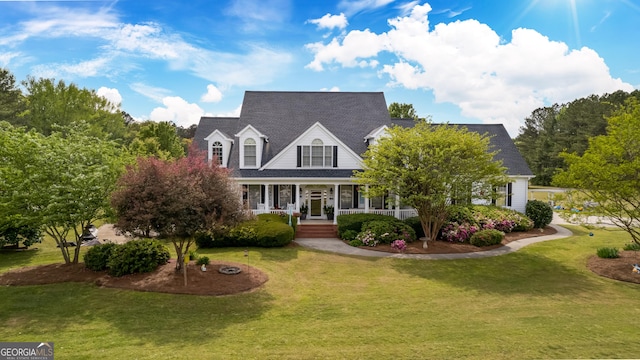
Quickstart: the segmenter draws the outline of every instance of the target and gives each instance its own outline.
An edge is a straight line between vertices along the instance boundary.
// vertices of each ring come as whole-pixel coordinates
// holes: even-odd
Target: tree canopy
[[[565,152],[561,154],[568,165],[567,169],[559,172],[554,179],[554,185],[575,189],[588,199],[595,203],[594,211],[612,220],[614,224],[628,232],[636,243],[640,244],[640,101],[632,98],[628,100],[625,105],[608,118],[607,134],[598,136],[590,139],[588,147],[583,154]]]
[[[394,102],[389,105],[388,110],[391,118],[399,118],[418,119],[418,116],[412,104]]]
[[[153,156],[164,160],[181,158],[185,156],[185,151],[183,139],[178,136],[178,132],[176,126],[169,122],[158,122],[148,121],[140,124],[135,137],[129,146],[131,152],[137,155],[146,157]]]
[[[13,220],[15,225],[27,225],[41,228],[54,239],[60,248],[66,263],[78,263],[82,231],[88,225],[97,220],[106,216],[108,209],[108,197],[115,186],[116,180],[124,168],[122,154],[119,146],[113,142],[94,137],[88,134],[88,127],[82,123],[65,128],[64,134],[53,128],[51,136],[45,136],[34,130],[27,131],[23,128],[17,128],[6,122],[1,122],[0,128],[0,218]],[[68,241],[75,241],[78,245],[72,253]]]
[[[364,187],[367,196],[377,196],[387,193],[397,195],[402,203],[416,209],[425,233],[431,239],[435,240],[439,230],[447,219],[449,206],[453,202],[462,202],[469,203],[474,199],[490,200],[493,195],[492,187],[504,185],[507,181],[505,170],[499,162],[493,160],[495,153],[490,150],[488,137],[457,126],[446,124],[436,125],[423,121],[416,121],[415,126],[408,128],[397,126],[388,129],[388,134],[370,146],[364,155],[362,171],[354,171],[355,180]]]
[[[156,158],[138,158],[137,166],[130,166],[125,174],[118,180],[118,189],[111,195],[111,202],[117,218],[115,226],[124,231],[148,237],[153,232],[172,241],[178,256],[176,267],[180,268],[183,260],[194,240],[196,232],[208,230],[220,225],[232,225],[242,220],[244,216],[240,193],[236,183],[229,176],[228,169],[208,165],[204,155],[192,147],[189,156],[175,160],[160,160]]]
[[[8,70],[0,67],[0,121],[7,121],[11,123],[16,123],[18,120],[18,115],[24,110],[24,99],[21,91],[18,87],[14,75]]]
[[[600,96],[593,95],[561,105],[556,104],[534,110],[530,116],[525,119],[525,124],[516,138],[515,143],[531,169],[536,176],[530,183],[537,185],[550,185],[554,174],[560,169],[566,169],[567,165],[561,154],[562,152],[575,153],[582,156],[588,145],[589,138],[606,134],[607,124],[606,118],[623,105],[626,99],[631,98],[640,99],[640,91],[637,90],[631,93],[620,91]]]

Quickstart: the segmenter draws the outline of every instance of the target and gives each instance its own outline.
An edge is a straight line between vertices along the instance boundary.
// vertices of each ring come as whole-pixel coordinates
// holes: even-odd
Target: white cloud
[[[101,87],[97,90],[97,95],[101,96],[105,98],[113,104],[118,105],[122,103],[122,97],[118,90],[118,89],[113,88]]]
[[[344,11],[347,15],[351,15],[362,11],[373,10],[385,6],[390,3],[394,2],[396,0],[341,0],[337,7],[340,9],[344,9]]]
[[[210,103],[216,103],[221,101],[223,96],[221,91],[215,86],[213,84],[209,84],[208,86],[207,84],[207,93],[203,95],[202,96],[200,100],[200,101]]]
[[[215,116],[220,117],[239,117],[241,112],[242,106],[242,104],[241,103],[238,107],[229,112],[221,113],[216,114]]]
[[[153,110],[150,115],[150,120],[155,121],[169,121],[175,123],[177,126],[188,127],[199,122],[200,118],[205,114],[204,110],[200,108],[197,104],[189,103],[180,97],[166,97],[162,100],[164,107],[158,107]]]
[[[171,91],[163,88],[150,86],[143,83],[133,83],[129,85],[131,89],[136,92],[159,103],[163,101],[163,99],[169,95]]]
[[[348,24],[346,16],[342,12],[338,15],[332,15],[328,13],[321,18],[308,20],[308,22],[317,25],[317,29],[326,29],[331,30],[335,28],[342,30],[344,30]]]
[[[283,22],[290,14],[292,5],[291,1],[287,0],[232,0],[229,7],[224,11],[228,15],[235,16],[240,20],[242,29],[246,31],[263,31],[265,27],[274,27],[275,24]]]
[[[0,53],[0,67],[7,67],[12,60],[12,59],[17,58],[20,56],[20,52],[3,52],[5,53]]]
[[[409,15],[388,20],[391,30],[377,34],[368,30],[354,30],[327,43],[312,43],[305,46],[314,53],[314,59],[306,67],[320,72],[328,65],[351,67],[366,65],[377,66],[376,60],[380,62],[379,74],[389,76],[389,86],[400,86],[410,89],[424,89],[432,91],[437,102],[447,102],[457,105],[464,116],[480,119],[488,123],[503,123],[511,134],[515,135],[524,118],[538,107],[554,103],[561,103],[592,94],[599,94],[619,90],[632,91],[633,87],[619,79],[613,79],[604,61],[594,50],[585,47],[571,50],[565,43],[553,41],[534,30],[526,29],[514,29],[510,42],[503,39],[490,27],[475,20],[456,21],[446,24],[442,23],[431,28],[427,17],[432,8],[427,4],[415,6]],[[384,51],[396,56],[391,60],[380,56]]]
[[[330,88],[321,88],[320,91],[333,92],[340,92],[340,88],[336,86],[334,86]]]

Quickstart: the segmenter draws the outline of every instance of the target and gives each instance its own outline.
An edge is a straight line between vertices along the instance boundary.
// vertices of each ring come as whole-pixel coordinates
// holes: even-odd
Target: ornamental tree
[[[12,226],[17,229],[26,226],[36,229],[40,228],[55,240],[62,253],[65,263],[77,263],[80,256],[81,235],[84,228],[93,222],[106,216],[109,207],[108,196],[114,188],[116,181],[124,167],[122,163],[121,150],[117,144],[87,135],[88,127],[82,124],[70,125],[64,129],[64,135],[55,128],[50,136],[45,136],[33,130],[27,132],[22,128],[16,128],[4,121],[0,126],[0,218],[11,220]],[[77,246],[71,247],[71,241],[76,242]]]
[[[126,173],[119,179],[117,189],[111,196],[111,203],[117,219],[115,227],[123,231],[147,237],[154,233],[171,240],[178,256],[176,270],[180,269],[197,232],[210,229],[216,226],[236,224],[244,219],[244,213],[241,201],[240,191],[236,183],[230,178],[228,169],[208,164],[203,153],[191,147],[189,156],[175,160],[160,160],[156,158],[138,158],[137,164],[128,168]]]
[[[568,165],[568,170],[560,171],[554,178],[554,185],[571,188],[582,194],[582,198],[590,200],[595,206],[593,211],[608,218],[617,226],[630,234],[634,242],[640,244],[640,102],[636,99],[629,99],[624,106],[607,119],[608,123],[607,134],[591,138],[587,149],[582,156],[576,154],[563,153],[562,155]]]
[[[365,152],[363,162],[363,170],[353,172],[357,182],[365,187],[365,193],[368,197],[385,195],[385,193],[397,195],[402,203],[416,209],[427,238],[435,240],[448,215],[448,210],[452,202],[462,202],[469,203],[475,199],[490,200],[493,195],[493,187],[506,184],[507,180],[504,169],[499,162],[493,160],[495,153],[490,150],[488,137],[454,125],[435,125],[425,121],[416,121],[415,126],[410,128],[395,126],[387,129],[387,136],[382,137]]]

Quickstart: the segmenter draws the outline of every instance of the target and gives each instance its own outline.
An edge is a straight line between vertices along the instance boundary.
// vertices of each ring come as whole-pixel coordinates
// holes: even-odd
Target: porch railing
[[[411,217],[417,216],[417,212],[413,209],[400,209],[396,215],[396,210],[392,209],[369,209],[368,213],[399,217],[400,220],[404,220]],[[255,215],[267,213],[272,213],[277,214],[284,213],[288,213],[288,210],[280,209],[272,209],[268,210],[264,209],[252,209],[253,214]],[[356,214],[365,213],[365,209],[339,209],[336,214],[338,215],[351,214]]]

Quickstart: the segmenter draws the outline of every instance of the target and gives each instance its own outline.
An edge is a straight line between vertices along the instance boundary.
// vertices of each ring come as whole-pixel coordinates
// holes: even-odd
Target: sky
[[[10,70],[19,82],[30,76],[60,80],[90,89],[118,104],[137,120],[171,121],[184,128],[197,123],[201,116],[239,116],[245,91],[326,91],[384,92],[386,101],[412,104],[420,117],[431,117],[434,123],[502,123],[514,138],[527,117],[537,108],[564,103],[593,94],[601,95],[619,90],[630,92],[640,87],[640,0],[320,0],[283,0],[97,1],[0,1],[0,66]]]

